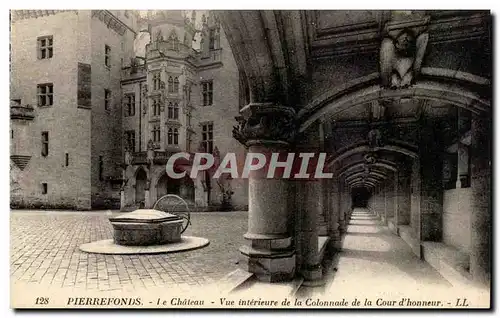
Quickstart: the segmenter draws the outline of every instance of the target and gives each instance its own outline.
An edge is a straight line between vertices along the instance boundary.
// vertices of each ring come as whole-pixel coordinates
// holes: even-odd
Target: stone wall
[[[89,109],[77,108],[77,69],[80,50],[87,51],[87,42],[79,41],[87,29],[88,13],[79,11],[77,12],[64,12],[53,15],[15,21],[11,26],[11,48],[13,52],[11,68],[11,99],[22,99],[22,104],[29,104],[34,106],[35,119],[31,122],[23,140],[18,140],[14,134],[13,142],[23,143],[30,140],[32,144],[26,146],[32,157],[23,171],[14,171],[20,190],[12,199],[12,205],[20,207],[35,207],[91,209],[90,188],[90,135],[91,115]],[[37,96],[37,84],[53,83],[54,91],[54,102],[52,106],[38,107]],[[53,35],[54,55],[49,59],[37,59],[37,37]],[[41,131],[49,131],[49,152],[47,157],[41,156]],[[42,194],[42,183],[47,183],[47,194]],[[65,156],[68,152],[69,166],[65,166]],[[13,120],[12,125],[17,125]]]
[[[463,188],[459,189],[453,189],[444,191],[443,208],[443,241],[444,243],[455,247],[467,254],[470,252],[470,242],[471,238],[470,233],[471,229],[470,226],[471,200],[472,188]]]

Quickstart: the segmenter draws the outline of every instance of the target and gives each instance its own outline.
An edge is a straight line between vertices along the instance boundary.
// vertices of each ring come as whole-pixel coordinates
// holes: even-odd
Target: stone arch
[[[317,97],[298,113],[298,118],[301,123],[299,131],[304,131],[315,122],[332,116],[337,113],[351,107],[377,100],[400,98],[415,98],[442,101],[478,114],[491,111],[491,103],[489,99],[485,99],[477,92],[481,89],[470,89],[470,87],[487,87],[491,84],[489,80],[472,74],[451,70],[435,68],[422,68],[422,78],[413,85],[407,88],[395,90],[386,89],[379,84],[380,73],[376,72],[366,76],[352,80]]]
[[[397,171],[396,165],[386,160],[380,160],[372,164],[370,164],[370,167],[376,167],[388,170],[393,172]],[[338,176],[340,177],[349,172],[349,171],[356,170],[356,169],[364,167],[365,163],[365,161],[359,161],[347,166],[343,167],[339,172]]]
[[[335,164],[341,160],[345,159],[355,154],[369,152],[373,151],[374,149],[369,147],[365,141],[363,144],[358,144],[353,147],[347,147],[338,152],[334,157],[329,158],[326,166],[331,167]],[[389,144],[382,147],[377,148],[374,150],[386,150],[384,151],[399,153],[405,155],[414,159],[418,158],[417,152],[413,149],[411,149],[394,144]]]

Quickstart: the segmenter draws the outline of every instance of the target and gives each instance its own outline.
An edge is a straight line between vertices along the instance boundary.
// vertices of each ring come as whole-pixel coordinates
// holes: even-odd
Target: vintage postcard
[[[10,284],[11,308],[153,308],[174,309],[289,308],[466,309],[491,308],[492,246],[492,17],[489,11],[459,10],[10,10]]]

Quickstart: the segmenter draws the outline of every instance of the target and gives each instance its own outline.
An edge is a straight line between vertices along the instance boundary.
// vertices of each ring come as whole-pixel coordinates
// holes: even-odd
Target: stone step
[[[473,284],[471,275],[468,270],[469,264],[469,259],[468,255],[451,246],[445,244],[441,242],[426,242],[422,242],[422,248],[423,258],[443,276],[447,280],[453,285],[457,287],[465,287]]]
[[[218,291],[224,294],[232,292],[250,279],[255,275],[249,272],[242,269],[237,269],[225,276],[217,282]]]

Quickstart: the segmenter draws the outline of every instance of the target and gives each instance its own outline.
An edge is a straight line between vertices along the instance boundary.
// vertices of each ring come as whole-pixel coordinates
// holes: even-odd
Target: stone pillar
[[[456,188],[469,187],[469,152],[468,147],[459,141],[457,144],[457,173]]]
[[[386,202],[385,200],[386,218],[388,222],[390,219],[395,217],[394,204],[395,191],[394,184],[394,178],[391,176],[394,174],[390,174],[388,179],[386,181],[385,189],[386,195],[385,193]]]
[[[323,179],[317,182],[321,183],[320,184],[320,192],[321,196],[320,201],[321,206],[319,210],[318,219],[318,234],[321,236],[327,236],[328,234],[328,225],[327,218],[328,208],[327,206],[329,193],[327,192],[331,191],[331,190],[327,188],[326,179]]]
[[[393,193],[392,191],[393,197],[393,208],[394,220],[394,224],[396,228],[396,232],[398,232],[399,218],[398,203],[399,205],[398,198],[398,171],[394,172],[394,178],[392,183],[393,185]]]
[[[322,269],[319,257],[318,243],[319,229],[318,218],[321,207],[321,185],[320,181],[308,180],[306,181],[298,182],[299,190],[298,197],[303,201],[299,204],[301,223],[301,231],[302,261],[300,272],[304,278],[304,285],[309,286],[322,285]]]
[[[126,204],[125,199],[125,194],[123,188],[120,192],[120,210],[124,210]]]
[[[324,236],[328,235],[327,209],[327,196],[330,190],[327,186],[327,179],[318,180],[321,184],[321,191],[322,195],[321,202],[321,207],[319,211],[318,221],[319,231],[319,236]],[[318,145],[318,152],[325,152],[325,135],[324,130],[323,123],[318,124],[318,140],[319,144]]]
[[[145,191],[145,204],[144,208],[147,209],[153,208],[152,207],[151,196],[149,186]]]
[[[297,198],[301,201],[297,203],[299,210],[299,217],[301,221],[300,231],[302,262],[300,272],[304,278],[304,284],[308,286],[315,286],[323,284],[322,277],[322,271],[320,255],[318,248],[319,236],[323,230],[326,236],[326,224],[324,216],[324,179],[314,179],[315,165],[310,164],[308,169],[309,177],[296,182],[298,189]],[[317,126],[314,125],[301,135],[301,139],[297,141],[296,153],[314,153],[316,159],[322,148],[322,142],[321,129],[317,129],[320,124]],[[315,162],[312,158],[310,162]]]
[[[339,210],[339,230],[341,234],[345,233],[346,232],[346,228],[345,211],[345,199],[346,201],[345,194],[345,190],[346,186],[344,182],[340,182],[340,191],[339,195],[340,199]]]
[[[492,239],[491,232],[492,223],[491,216],[491,141],[492,137],[491,122],[488,118],[473,115],[471,133],[472,131],[471,146],[471,188],[472,192],[471,201],[471,240],[470,271],[474,280],[489,285],[491,277],[491,266],[490,261],[491,241]]]
[[[438,125],[430,121],[422,123],[420,150],[420,176],[421,180],[420,199],[420,227],[421,231],[420,236],[421,241],[433,241],[440,242],[442,239],[442,217],[443,205],[442,170],[442,154],[443,150],[440,140],[441,134],[435,127]]]
[[[410,187],[411,177],[411,171],[409,171],[406,161],[400,165],[399,171],[398,169],[397,174],[397,203],[396,207],[397,211],[396,213],[398,217],[398,225],[410,225],[411,205],[411,191]]]
[[[327,188],[331,189],[331,194],[332,195],[328,196],[329,206],[330,221],[329,226],[329,236],[332,242],[332,246],[337,249],[341,249],[341,238],[340,234],[339,225],[340,205],[339,207],[340,199],[338,181],[333,179],[329,179],[328,181],[329,187]]]
[[[267,169],[262,169],[250,172],[248,181],[249,195],[248,230],[244,237],[252,243],[248,246],[242,246],[240,250],[244,258],[244,263],[248,271],[254,273],[259,280],[269,282],[285,281],[293,279],[295,272],[295,251],[292,241],[292,227],[288,201],[289,197],[288,188],[288,180],[278,177],[267,179]],[[263,154],[269,162],[272,153],[288,153],[290,140],[295,132],[295,113],[292,108],[279,106],[267,103],[251,103],[242,109],[238,118],[239,126],[233,129],[233,137],[248,147],[248,153],[256,153]],[[279,174],[277,169],[275,176]]]

